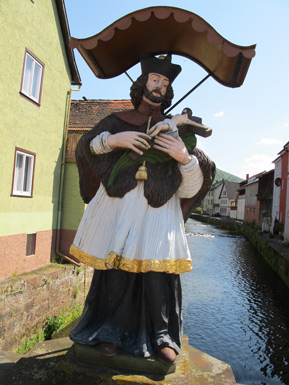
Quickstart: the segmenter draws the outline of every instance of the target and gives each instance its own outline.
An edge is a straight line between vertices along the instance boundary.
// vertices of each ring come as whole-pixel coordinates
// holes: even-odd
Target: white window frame
[[[36,154],[26,150],[21,149],[16,147],[15,150],[14,167],[13,178],[12,191],[11,195],[14,196],[32,197],[33,191],[34,174],[35,166],[35,162]]]
[[[25,52],[24,62],[23,69],[20,94],[39,105],[40,105],[42,91],[42,87],[44,70],[44,65],[33,53],[26,49]]]

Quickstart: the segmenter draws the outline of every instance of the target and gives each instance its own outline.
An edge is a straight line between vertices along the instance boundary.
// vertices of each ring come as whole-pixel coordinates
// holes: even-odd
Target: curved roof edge
[[[77,48],[97,78],[112,78],[119,75],[139,62],[140,54],[145,53],[160,54],[169,53],[183,56],[199,64],[219,82],[227,87],[238,87],[242,85],[245,78],[251,61],[255,54],[256,45],[242,46],[234,44],[220,35],[212,26],[199,16],[186,10],[173,7],[159,6],[142,9],[131,13],[119,19],[96,35],[83,39],[71,38],[70,47]]]

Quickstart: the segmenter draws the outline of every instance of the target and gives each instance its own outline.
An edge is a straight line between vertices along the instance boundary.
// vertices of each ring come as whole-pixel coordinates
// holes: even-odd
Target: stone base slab
[[[219,384],[226,385],[236,385],[236,383],[231,367],[227,364],[200,351],[191,347],[188,343],[188,337],[184,336],[182,342],[182,348],[175,365],[166,365],[162,363],[155,357],[151,357],[147,359],[139,357],[134,357],[128,354],[122,352],[113,357],[101,357],[98,348],[76,345],[74,345],[56,366],[52,373],[52,384],[58,384],[62,383],[68,385],[79,383],[87,385],[97,384],[120,385],[128,384],[133,385],[156,384],[163,385],[213,385]]]

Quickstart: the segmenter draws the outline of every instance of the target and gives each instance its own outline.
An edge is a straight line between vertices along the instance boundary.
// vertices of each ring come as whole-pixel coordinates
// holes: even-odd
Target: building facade
[[[239,186],[239,182],[234,182],[223,180],[222,186],[219,197],[220,201],[220,212],[221,216],[231,217],[230,216],[231,208],[235,211],[236,207],[235,203],[236,195],[237,190]],[[237,215],[233,216],[234,217]]]
[[[213,205],[214,189],[213,185],[212,185],[209,191],[206,195],[202,203],[202,212],[203,214],[212,215],[213,213]]]
[[[285,240],[289,242],[289,158],[288,154],[289,148],[289,142],[287,142],[279,153],[277,158],[272,162],[275,164],[273,190],[272,220],[271,228],[271,232],[274,233],[283,235]]]
[[[70,100],[71,84],[80,85],[80,80],[73,54],[69,46],[69,32],[63,0],[43,1],[13,1],[3,0],[0,5],[0,17],[2,29],[2,36],[7,36],[1,43],[1,63],[0,76],[1,82],[0,105],[2,150],[1,154],[2,176],[0,198],[1,225],[0,230],[0,260],[1,264],[0,279],[9,277],[41,267],[49,263],[54,249],[54,242],[57,225],[63,137]]]
[[[216,214],[220,214],[220,193],[222,188],[223,182],[221,181],[219,181],[214,184],[213,197],[213,215]]]

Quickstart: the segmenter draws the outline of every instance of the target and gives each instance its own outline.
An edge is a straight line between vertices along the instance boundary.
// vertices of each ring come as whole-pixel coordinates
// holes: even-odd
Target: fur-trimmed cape
[[[126,167],[118,173],[112,186],[108,187],[108,179],[111,171],[114,165],[124,152],[124,149],[117,149],[109,153],[95,156],[91,153],[89,144],[94,137],[105,131],[108,131],[113,134],[124,131],[135,131],[146,132],[146,120],[143,113],[139,114],[136,110],[127,111],[123,114],[113,114],[105,118],[79,140],[76,150],[76,160],[79,172],[80,192],[85,203],[88,203],[94,196],[99,187],[100,181],[105,187],[108,196],[121,198],[128,192],[135,188],[137,183],[135,177],[139,164],[130,165]],[[168,201],[177,190],[181,183],[182,178],[179,170],[177,161],[171,159],[165,163],[151,164],[146,162],[148,177],[144,184],[144,194],[149,204],[153,207],[160,207]],[[191,153],[197,157],[204,176],[204,181],[201,189],[194,197],[180,200],[185,222],[194,208],[198,206],[210,188],[215,175],[215,164],[200,150],[196,148]],[[162,115],[153,114],[152,125],[164,118]]]

